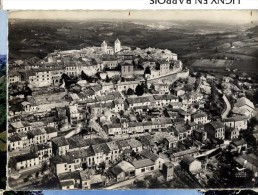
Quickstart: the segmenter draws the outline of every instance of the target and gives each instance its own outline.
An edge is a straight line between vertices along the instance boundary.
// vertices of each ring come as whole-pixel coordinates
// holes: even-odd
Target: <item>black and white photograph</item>
[[[8,61],[8,133],[7,137],[8,163],[8,188],[12,190],[61,190],[118,189],[211,189],[250,188],[258,187],[258,56],[258,11],[242,10],[163,10],[70,11],[9,11],[8,16],[8,44],[9,48]]]

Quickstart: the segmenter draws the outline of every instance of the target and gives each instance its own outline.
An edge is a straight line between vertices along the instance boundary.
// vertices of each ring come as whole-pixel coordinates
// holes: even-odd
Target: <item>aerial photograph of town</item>
[[[35,190],[54,189],[58,190],[115,189],[205,189],[249,188],[258,187],[258,20],[258,11],[217,11],[213,10],[201,11],[143,11],[13,11],[8,13],[9,20],[8,91],[8,140],[7,144],[8,156],[8,188],[12,190]]]

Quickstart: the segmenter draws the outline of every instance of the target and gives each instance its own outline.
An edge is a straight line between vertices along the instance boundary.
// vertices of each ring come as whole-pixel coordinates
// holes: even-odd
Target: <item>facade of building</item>
[[[207,133],[208,138],[213,139],[217,138],[218,139],[224,140],[225,138],[225,128],[224,124],[220,121],[213,121],[209,123],[204,125],[204,128]]]

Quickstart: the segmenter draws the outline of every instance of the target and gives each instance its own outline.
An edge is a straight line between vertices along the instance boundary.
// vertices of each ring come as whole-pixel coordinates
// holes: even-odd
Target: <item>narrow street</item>
[[[27,148],[24,148],[17,150],[9,152],[8,153],[9,157],[18,156],[16,155],[26,154],[30,152],[30,147],[25,147]]]
[[[139,179],[143,179],[145,176],[150,175],[154,175],[151,173],[145,173],[145,174],[133,177],[133,178],[117,183],[106,188],[103,189],[118,189],[125,186],[132,184],[134,180]]]
[[[222,117],[223,118],[227,118],[228,115],[231,109],[231,106],[229,101],[225,95],[223,95],[223,99],[226,105],[226,108],[222,114],[221,118]]]
[[[100,136],[106,139],[108,139],[108,135],[106,133],[102,128],[96,121],[92,120],[91,122],[90,120],[90,126],[98,132]]]

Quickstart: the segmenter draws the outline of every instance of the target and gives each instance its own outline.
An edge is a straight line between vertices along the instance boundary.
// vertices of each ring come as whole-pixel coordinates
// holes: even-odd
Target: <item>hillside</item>
[[[258,25],[254,27],[248,29],[247,32],[251,32],[253,35],[258,36]]]

